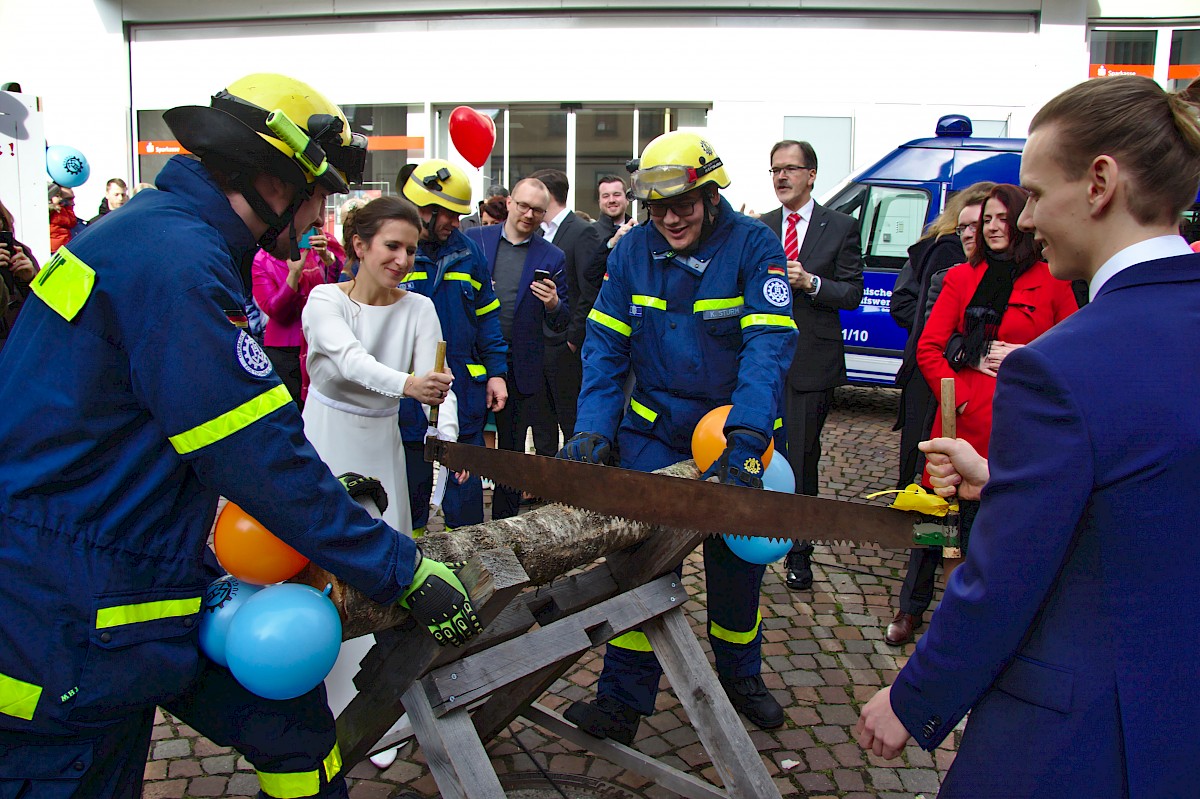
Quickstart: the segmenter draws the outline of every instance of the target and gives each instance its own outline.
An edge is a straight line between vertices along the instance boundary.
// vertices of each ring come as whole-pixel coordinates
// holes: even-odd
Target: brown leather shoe
[[[901,646],[912,641],[915,630],[920,628],[923,623],[922,619],[911,614],[898,612],[892,622],[888,625],[884,641],[891,646]]]

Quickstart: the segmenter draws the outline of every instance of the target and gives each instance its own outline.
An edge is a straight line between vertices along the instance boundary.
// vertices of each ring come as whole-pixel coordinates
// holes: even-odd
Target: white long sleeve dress
[[[412,527],[403,442],[398,424],[399,399],[409,375],[425,375],[434,368],[436,345],[442,338],[440,323],[431,299],[409,291],[389,306],[372,306],[355,302],[334,283],[313,288],[302,314],[302,328],[308,348],[307,363],[311,383],[303,413],[305,435],[335,475],[350,471],[379,479],[388,493],[388,505],[381,518],[393,528],[411,536]],[[335,666],[325,680],[329,704],[337,716],[357,693],[352,682],[361,660],[375,641],[369,634],[343,643]],[[439,432],[456,441],[458,433],[456,400],[451,390],[439,410]]]

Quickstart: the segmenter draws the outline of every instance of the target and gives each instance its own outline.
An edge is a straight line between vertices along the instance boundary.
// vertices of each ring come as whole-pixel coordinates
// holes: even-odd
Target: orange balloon
[[[725,449],[727,443],[724,433],[725,424],[732,405],[725,405],[713,409],[703,416],[694,430],[691,443],[693,458],[701,472],[705,471],[718,459]],[[774,452],[773,440],[770,440],[762,459],[764,469],[769,464]]]
[[[219,562],[233,576],[247,583],[269,585],[289,579],[301,571],[310,562],[307,558],[268,531],[256,520],[233,502],[227,502],[217,520],[214,536],[214,549]]]

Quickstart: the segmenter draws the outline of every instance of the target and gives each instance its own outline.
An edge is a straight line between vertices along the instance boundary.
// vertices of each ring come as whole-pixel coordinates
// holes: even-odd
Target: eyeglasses
[[[957,225],[954,232],[960,237],[961,237],[968,231],[976,234],[978,227],[977,223],[967,225]]]
[[[523,216],[531,212],[536,217],[544,216],[547,211],[547,209],[530,205],[520,201],[512,200],[513,203],[516,207],[519,215]]]
[[[660,219],[666,216],[669,211],[674,213],[676,217],[683,218],[688,217],[694,213],[696,206],[700,201],[701,197],[694,197],[689,200],[685,200],[668,204],[651,203],[647,203],[647,209],[650,216],[656,219]]]
[[[768,168],[773,177],[783,173],[789,176],[794,175],[802,170],[816,170],[812,167],[795,165],[787,165],[785,166]]]

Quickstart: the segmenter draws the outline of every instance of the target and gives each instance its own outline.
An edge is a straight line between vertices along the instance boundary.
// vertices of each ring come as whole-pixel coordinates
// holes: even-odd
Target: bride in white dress
[[[411,536],[411,521],[403,444],[398,424],[399,397],[413,397],[427,406],[440,405],[438,428],[444,439],[457,440],[458,424],[450,371],[434,372],[436,344],[443,338],[433,302],[425,296],[395,288],[410,271],[419,236],[420,217],[415,207],[398,197],[382,197],[352,211],[344,223],[343,237],[347,251],[355,254],[360,264],[356,278],[347,283],[315,286],[301,315],[310,383],[303,415],[305,435],[334,474],[353,472],[379,479],[387,491],[388,505],[381,518],[394,528]],[[352,681],[361,659],[375,642],[372,635],[344,642],[337,663],[325,681],[331,710],[338,715],[356,694]],[[371,758],[379,766],[390,763],[387,754]]]

